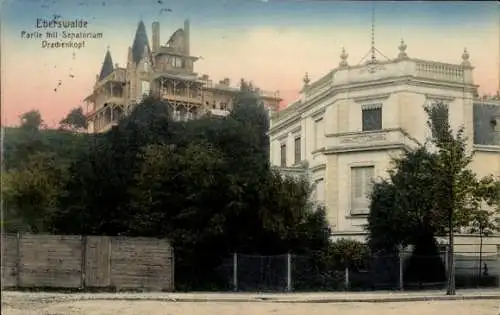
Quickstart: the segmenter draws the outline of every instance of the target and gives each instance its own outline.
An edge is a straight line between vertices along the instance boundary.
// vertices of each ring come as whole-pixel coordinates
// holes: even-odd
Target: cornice
[[[337,148],[327,149],[323,150],[323,155],[328,155],[342,153],[364,152],[371,151],[393,150],[396,149],[408,150],[412,150],[410,147],[404,144],[381,144],[379,145],[371,145],[357,146]]]
[[[311,166],[309,170],[312,172],[320,171],[321,170],[326,169],[326,165],[325,163],[321,163],[323,164],[316,165],[312,167]]]
[[[273,126],[269,129],[268,134],[270,136],[276,135],[277,134],[283,130],[296,123],[300,123],[301,119],[301,116],[297,116],[293,117],[293,115],[291,118],[282,124],[281,124],[277,126]]]
[[[484,145],[474,144],[473,146],[473,150],[479,152],[485,152],[500,153],[500,145]]]
[[[474,92],[478,86],[469,84],[465,85],[461,83],[424,78],[405,75],[405,76],[386,78],[375,80],[337,85],[333,85],[332,88],[313,98],[302,102],[293,107],[295,108],[290,108],[290,112],[285,112],[283,116],[279,115],[272,118],[275,122],[275,126],[272,128],[280,128],[280,125],[290,119],[294,119],[295,116],[299,116],[311,108],[318,105],[323,99],[347,92],[353,92],[363,90],[367,88],[377,88],[400,85],[404,84],[412,86],[426,87],[435,89],[441,87],[457,91],[466,92]],[[447,99],[450,97],[430,94],[426,94],[426,96],[442,99]],[[389,98],[391,92],[375,95],[379,97],[383,98],[387,93]],[[372,96],[367,96],[365,97],[357,97],[358,100],[368,99]],[[332,103],[344,99],[349,99],[344,97],[342,98],[332,100]],[[323,104],[319,110],[324,109],[328,104]],[[356,98],[353,99],[356,103]]]
[[[456,99],[455,97],[447,96],[432,94],[427,94],[426,92],[425,96],[427,100],[434,100],[447,102],[451,102]]]
[[[371,102],[379,102],[384,101],[390,97],[391,93],[384,93],[380,94],[367,96],[357,97],[353,98],[354,102],[358,103]]]

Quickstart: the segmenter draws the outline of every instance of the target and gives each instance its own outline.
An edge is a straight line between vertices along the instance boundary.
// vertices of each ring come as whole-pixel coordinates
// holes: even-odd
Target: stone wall
[[[78,236],[15,234],[7,234],[2,236],[2,275],[4,287],[19,288],[61,288],[74,289],[107,288],[120,290],[135,289],[154,291],[173,291],[174,287],[173,270],[173,250],[168,241],[163,239],[98,236]]]

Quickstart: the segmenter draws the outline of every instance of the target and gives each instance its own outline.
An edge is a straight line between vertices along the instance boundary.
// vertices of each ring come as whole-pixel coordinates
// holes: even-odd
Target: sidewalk
[[[76,293],[66,294],[62,293],[34,292],[24,292],[4,291],[1,295],[12,297],[29,294],[32,299],[94,300],[155,301],[188,302],[262,302],[285,303],[335,303],[358,302],[369,302],[373,303],[382,302],[387,302],[457,300],[500,300],[500,289],[489,289],[487,290],[458,290],[456,296],[447,296],[444,291],[399,292],[395,291],[391,292],[386,291],[382,292],[329,292],[307,293],[195,293]]]

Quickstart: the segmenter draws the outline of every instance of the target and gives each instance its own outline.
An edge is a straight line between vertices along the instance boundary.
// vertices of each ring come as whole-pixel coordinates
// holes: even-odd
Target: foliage
[[[67,115],[66,117],[61,120],[59,124],[60,124],[61,129],[74,131],[85,130],[87,127],[87,120],[83,111],[83,107],[76,107],[78,108],[73,108]]]
[[[336,269],[345,268],[349,268],[350,270],[354,270],[366,268],[368,265],[371,255],[369,248],[364,244],[360,242],[355,240],[345,239],[339,239],[331,244],[329,247],[329,257],[330,263],[332,268]]]
[[[66,178],[66,169],[58,160],[56,155],[52,153],[36,153],[29,157],[26,163],[18,170],[12,170],[2,175],[2,194],[6,211],[6,225],[7,230],[11,230],[14,226],[8,226],[9,223],[16,223],[16,227],[25,229],[30,232],[36,233],[46,231],[48,222],[56,209],[57,198],[61,191],[62,185]]]
[[[44,129],[36,130],[17,127],[3,127],[4,135],[4,141],[3,145],[4,153],[4,167],[8,170],[19,167],[32,155],[38,152],[55,153],[65,164],[75,159],[88,149],[96,135],[78,134],[62,130]]]
[[[39,130],[42,126],[43,122],[43,120],[39,111],[37,110],[32,110],[27,112],[20,115],[21,127],[21,128],[26,130],[33,131]]]
[[[270,170],[268,161],[267,128],[267,115],[252,91],[244,90],[236,99],[235,109],[230,116],[222,119],[209,117],[187,122],[174,122],[170,120],[169,104],[150,97],[137,105],[129,116],[120,121],[118,125],[94,142],[87,151],[72,162],[69,171],[70,175],[58,200],[59,209],[52,219],[51,230],[58,233],[119,235],[161,237],[170,238],[176,250],[176,280],[179,285],[202,288],[209,282],[223,285],[214,270],[221,265],[223,258],[234,252],[256,254],[281,254],[288,251],[306,254],[313,251],[326,250],[330,233],[323,209],[317,209],[309,200],[311,188],[307,181],[284,177]]]
[[[446,278],[446,269],[436,241],[432,233],[426,233],[424,232],[419,235],[419,238],[414,247],[411,255],[405,265],[406,267],[404,271],[404,283],[411,286],[415,284],[443,282]]]
[[[494,211],[484,210],[481,209],[474,212],[471,216],[471,223],[469,228],[469,232],[473,234],[478,234],[482,237],[483,236],[488,236],[496,232],[500,231],[499,224],[499,220],[496,215]]]
[[[480,179],[468,168],[474,156],[467,151],[467,141],[463,126],[454,133],[450,127],[447,107],[440,102],[424,108],[428,116],[428,126],[432,134],[430,141],[433,147],[422,146],[411,152],[404,153],[402,157],[394,160],[394,169],[389,172],[389,177],[375,184],[372,194],[371,209],[367,226],[369,233],[369,244],[374,251],[396,252],[400,246],[415,245],[415,256],[435,256],[432,244],[434,236],[449,234],[449,255],[453,255],[453,233],[462,228],[468,227],[484,203],[496,203],[498,199],[498,184],[490,177]],[[454,294],[454,285],[450,284],[449,294]],[[423,265],[422,261],[412,265]],[[450,276],[454,273],[452,265]],[[426,255],[425,250],[429,251]]]
[[[392,160],[393,167],[388,172],[389,177],[375,183],[371,198],[370,212],[366,228],[369,232],[368,243],[374,252],[383,251],[390,253],[397,253],[400,246],[406,247],[411,244],[417,244],[419,235],[427,231],[432,234],[439,230],[444,223],[440,218],[436,218],[431,197],[432,193],[428,188],[434,181],[433,175],[428,171],[436,161],[436,156],[428,151],[424,146],[412,151],[405,152],[399,157]]]

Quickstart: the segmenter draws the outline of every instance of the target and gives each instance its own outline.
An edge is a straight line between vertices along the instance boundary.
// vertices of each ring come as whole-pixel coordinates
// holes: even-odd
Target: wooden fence
[[[139,289],[151,291],[174,291],[174,257],[173,250],[169,242],[163,239],[98,236],[90,236],[22,234],[4,234],[2,238],[2,279],[4,288],[38,288],[97,289],[135,290]]]

